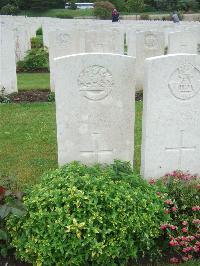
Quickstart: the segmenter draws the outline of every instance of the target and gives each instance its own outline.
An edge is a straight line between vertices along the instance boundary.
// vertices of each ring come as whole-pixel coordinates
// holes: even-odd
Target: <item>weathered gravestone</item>
[[[100,29],[102,30],[96,30],[86,31],[85,34],[85,52],[91,53],[92,52],[97,53],[101,52],[102,53],[109,53],[124,54],[124,34],[122,30],[112,29],[108,30],[104,30]]]
[[[198,30],[194,30],[192,31],[178,32],[174,32],[169,34],[169,39],[168,54],[185,53],[193,54],[197,54],[198,52],[198,43],[200,43],[200,30],[198,33]]]
[[[118,159],[133,162],[134,138],[134,97],[135,93],[134,88],[135,59],[127,56],[110,54],[82,54],[78,55],[67,56],[55,59],[56,112],[57,120],[58,161],[60,165],[76,160],[80,161],[87,164],[96,163],[111,163],[114,159]]]
[[[138,90],[142,90],[144,85],[144,67],[145,59],[151,57],[160,55],[164,54],[165,43],[164,38],[164,33],[162,32],[151,31],[147,31],[145,32],[133,32],[133,35],[130,31],[128,34],[128,55],[136,57],[136,89]]]
[[[177,169],[184,171],[188,171],[200,174],[200,120],[200,56],[194,55],[179,54],[175,55],[163,56],[146,60],[146,81],[144,89],[143,133],[142,134],[142,154],[141,173],[146,178],[157,178],[162,176],[167,173]]]
[[[17,84],[16,69],[15,56],[14,39],[13,32],[8,29],[6,25],[2,22],[0,20],[0,91],[4,92],[5,94],[9,94],[17,91]]]
[[[50,32],[48,37],[49,43],[49,55],[50,75],[50,83],[51,91],[55,91],[54,77],[55,73],[54,62],[54,58],[59,57],[66,55],[76,54],[79,53],[84,52],[84,48],[83,43],[80,36],[81,36],[79,31],[74,29],[70,29],[72,30],[60,31]]]
[[[23,60],[27,53],[27,51],[31,49],[31,36],[29,31],[28,28],[29,24],[27,27],[24,22],[22,23],[16,21],[13,28],[15,41],[15,52],[16,60],[17,62],[21,60]]]

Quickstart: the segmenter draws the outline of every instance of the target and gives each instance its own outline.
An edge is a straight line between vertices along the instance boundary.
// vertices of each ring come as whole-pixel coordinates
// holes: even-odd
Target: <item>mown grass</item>
[[[2,178],[11,177],[17,180],[18,186],[22,191],[25,186],[39,182],[41,175],[46,171],[57,168],[57,153],[56,132],[55,103],[33,103],[31,104],[0,104],[0,114],[1,118],[0,123],[0,177]],[[135,171],[139,174],[140,164],[141,137],[142,127],[142,112],[143,102],[136,102],[135,133]],[[190,261],[182,266],[198,266],[200,261]],[[162,265],[168,265],[166,264],[149,264],[149,266]]]
[[[55,108],[55,103],[36,103],[32,104],[0,104],[0,116],[1,114],[0,126],[0,176],[14,176],[19,182],[22,187],[27,184],[32,184],[37,182],[42,174],[44,172],[57,167],[57,154],[56,131]],[[140,162],[141,125],[142,102],[136,102],[136,109],[135,140],[135,167],[137,172],[139,172]]]
[[[0,176],[5,176],[14,177],[18,180],[21,187],[27,184],[31,184],[36,183],[43,172],[52,168],[53,169],[57,167],[57,155],[56,132],[55,109],[55,103],[35,103],[33,104],[0,104],[0,117],[1,115],[0,124]]]
[[[21,90],[28,90],[41,89],[45,89],[49,90],[50,88],[50,74],[48,73],[18,73],[17,75],[18,85],[18,89]]]
[[[67,17],[72,17],[89,16],[93,16],[94,14],[94,13],[93,9],[82,9],[84,10],[79,9],[75,10],[66,9],[62,8],[64,9],[51,9],[43,11],[34,10],[22,11],[18,14],[20,15],[24,15],[34,17],[64,17],[62,18]]]

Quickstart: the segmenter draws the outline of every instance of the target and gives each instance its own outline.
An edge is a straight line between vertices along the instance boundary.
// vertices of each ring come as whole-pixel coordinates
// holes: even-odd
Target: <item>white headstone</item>
[[[164,33],[162,32],[151,31],[147,31],[145,32],[132,32],[134,33],[129,32],[127,40],[128,40],[128,55],[136,57],[136,89],[138,90],[142,90],[144,85],[144,67],[145,59],[147,58],[164,54],[165,44],[164,37]]]
[[[146,61],[146,81],[144,91],[143,123],[142,144],[142,151],[141,174],[146,178],[157,178],[175,170],[189,171],[192,173],[200,174],[200,120],[200,56],[194,55],[179,54],[175,55],[164,56],[148,59]]]
[[[21,60],[23,60],[26,55],[27,51],[31,49],[31,44],[30,35],[27,29],[23,25],[15,24],[14,30],[15,46],[15,52],[16,60],[17,62]]]
[[[86,31],[85,34],[85,52],[90,53],[94,52],[95,53],[109,53],[124,54],[124,35],[123,31],[111,29],[112,30],[104,30],[100,29],[102,30],[96,30]]]
[[[14,39],[13,32],[8,29],[7,28],[5,24],[0,22],[0,90],[3,90],[5,94],[9,94],[17,91],[17,84],[16,69],[15,56],[14,43]]]
[[[135,94],[134,87],[135,59],[124,55],[104,54],[81,54],[77,55],[67,56],[55,59],[56,110],[57,124],[58,158],[59,166],[77,159],[79,161],[87,164],[96,163],[111,163],[114,159],[118,159],[133,162],[134,138],[134,96]]]
[[[84,52],[84,49],[80,35],[81,35],[79,31],[74,29],[69,30],[71,31],[60,31],[50,32],[48,37],[49,43],[49,55],[50,75],[50,83],[51,91],[55,91],[54,76],[54,58],[63,56],[68,55]]]
[[[176,32],[174,32],[169,34],[169,39],[168,54],[184,53],[197,54],[198,50],[198,43],[200,43],[200,32],[196,31],[192,30],[194,31]]]

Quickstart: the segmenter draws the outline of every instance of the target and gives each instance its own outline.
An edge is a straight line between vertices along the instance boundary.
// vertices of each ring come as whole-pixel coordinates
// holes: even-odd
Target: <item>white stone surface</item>
[[[95,53],[109,53],[124,54],[124,32],[121,30],[114,29],[106,30],[105,29],[97,30],[85,31],[85,52],[88,53],[94,52]]]
[[[191,31],[178,32],[174,32],[169,34],[169,39],[168,54],[184,53],[197,54],[198,52],[198,45],[200,42],[200,30],[189,30]]]
[[[133,162],[134,138],[134,99],[135,95],[134,86],[135,60],[134,58],[122,55],[106,54],[81,54],[77,55],[67,56],[55,59],[56,110],[57,124],[58,158],[59,166],[77,159],[79,161],[87,164],[96,163],[111,163],[114,159],[118,159]]]
[[[135,57],[136,57],[136,89],[138,90],[142,90],[144,85],[144,67],[145,59],[151,57],[152,57],[165,54],[164,53],[165,45],[164,37],[164,33],[155,31],[151,31],[141,32],[130,31],[128,34],[128,39],[127,37],[128,43],[127,42],[128,48],[128,55]]]
[[[4,23],[0,21],[0,90],[2,90],[3,89],[5,94],[9,94],[17,91],[17,82],[16,71],[15,56],[14,43],[14,39],[13,32],[8,29]]]
[[[171,55],[152,58],[146,60],[146,76],[144,92],[143,123],[141,173],[145,179],[153,178],[157,178],[175,170],[189,171],[194,174],[200,174],[200,120],[200,56],[194,55],[178,54],[180,55]]]
[[[76,54],[83,52],[84,52],[84,47],[83,40],[80,39],[81,34],[78,30],[74,30],[70,30],[50,32],[48,37],[49,43],[49,55],[50,75],[50,83],[51,91],[55,91],[54,77],[55,73],[54,66],[54,58],[63,56],[67,55]]]
[[[31,44],[30,37],[31,37],[29,32],[25,26],[24,28],[24,25],[15,24],[13,29],[14,33],[15,43],[15,52],[16,60],[17,62],[21,60],[23,60],[26,55],[27,51],[31,49]]]

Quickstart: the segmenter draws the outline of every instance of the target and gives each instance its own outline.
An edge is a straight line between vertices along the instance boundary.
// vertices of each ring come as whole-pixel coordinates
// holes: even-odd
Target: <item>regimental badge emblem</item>
[[[80,74],[78,78],[78,85],[80,90],[85,98],[86,98],[93,101],[99,101],[103,100],[108,97],[112,90],[113,86],[113,79],[112,75],[109,70],[104,67],[97,65],[92,65],[83,70]]]
[[[198,68],[189,63],[185,63],[179,67],[174,71],[170,77],[168,85],[172,95],[178,99],[183,100],[188,100],[192,98],[198,94],[200,89],[200,72]]]

